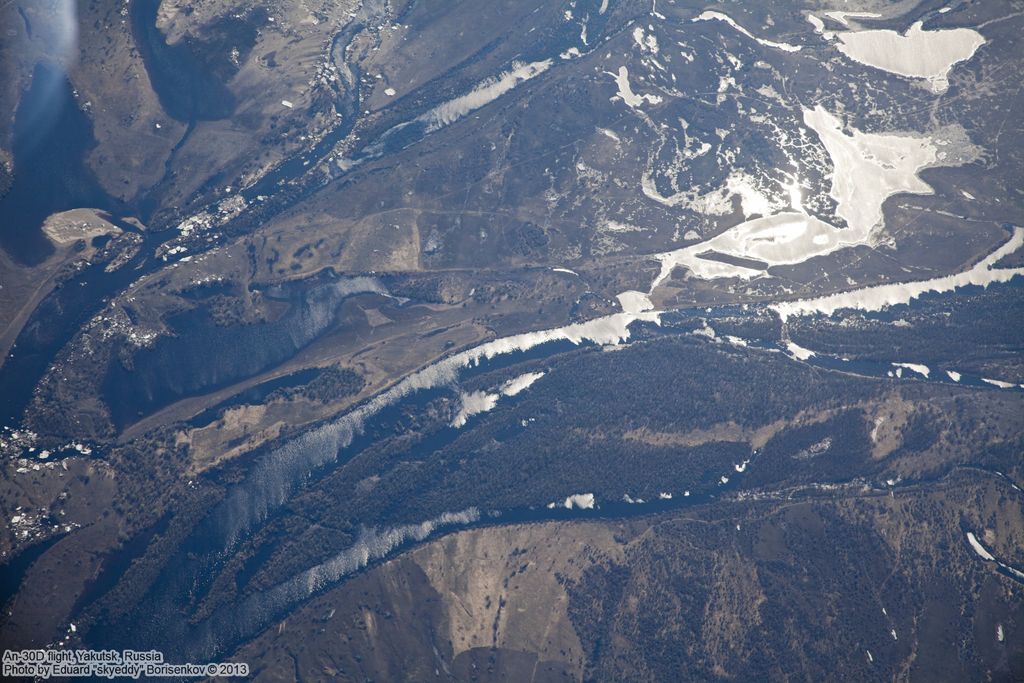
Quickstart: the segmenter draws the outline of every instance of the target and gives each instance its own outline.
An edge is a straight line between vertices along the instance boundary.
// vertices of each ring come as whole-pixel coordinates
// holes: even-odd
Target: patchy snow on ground
[[[1001,388],[1006,389],[1013,388],[1016,386],[1014,383],[988,378],[981,378],[982,381],[991,385]]]
[[[662,269],[654,283],[655,287],[665,280],[676,267],[683,266],[694,276],[702,279],[735,278],[747,279],[764,274],[766,269],[704,258],[700,255],[710,252],[763,262],[768,266],[800,263],[813,255],[812,251],[823,251],[818,245],[831,241],[834,249],[837,240],[832,239],[837,231],[817,218],[794,212],[786,212],[743,222],[707,241],[658,255]]]
[[[753,216],[767,216],[773,213],[779,208],[761,190],[757,188],[755,179],[747,173],[740,171],[733,171],[726,181],[726,187],[731,194],[740,197],[742,210],[745,218],[749,218]]]
[[[960,372],[949,370],[945,372],[951,380],[955,382],[960,382],[962,376]]]
[[[659,51],[659,47],[657,41],[656,36],[652,34],[646,34],[642,27],[637,26],[633,30],[632,35],[635,42],[642,51],[656,55]]]
[[[802,205],[800,183],[795,176],[787,186],[791,210],[748,220],[706,241],[657,255],[662,264],[651,290],[664,281],[677,266],[685,266],[692,275],[703,279],[730,278],[748,279],[763,274],[767,267],[802,263],[812,257],[825,255],[842,248],[871,243],[883,220],[882,205],[889,196],[903,192],[927,194],[933,191],[917,174],[924,167],[935,163],[938,157],[936,144],[927,136],[866,133],[854,130],[847,134],[838,118],[819,105],[812,109],[803,109],[803,122],[819,136],[833,163],[830,196],[836,201],[836,216],[846,222],[847,227],[839,228],[806,213]],[[751,214],[772,209],[767,199],[737,179],[734,190]],[[764,269],[755,263],[743,264],[701,257],[708,252],[766,264]],[[657,200],[670,205],[680,202],[678,196],[667,198],[658,195]],[[652,196],[651,188],[644,185],[644,195]]]
[[[948,87],[948,73],[956,63],[970,59],[978,48],[985,43],[984,37],[974,29],[963,28],[932,30],[924,30],[922,22],[917,21],[903,35],[887,29],[841,32],[836,34],[840,42],[837,49],[854,61],[905,77],[926,79],[934,92],[944,92]]]

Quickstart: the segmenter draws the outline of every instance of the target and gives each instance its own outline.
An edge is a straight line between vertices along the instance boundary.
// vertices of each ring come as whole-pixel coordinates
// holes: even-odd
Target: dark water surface
[[[231,74],[231,65],[225,60],[231,46],[220,51],[223,63],[217,63],[210,54],[216,46],[205,47],[187,39],[170,46],[156,24],[160,0],[136,0],[130,4],[130,15],[133,37],[143,59],[151,83],[165,112],[180,122],[193,123],[199,120],[214,120],[226,118],[233,113],[237,102],[225,83]],[[237,44],[248,49],[255,41],[257,29],[254,23],[240,19],[231,24],[232,34],[246,34],[231,37],[241,39]]]
[[[129,230],[119,219],[131,209],[110,197],[100,187],[84,158],[95,145],[92,125],[87,115],[80,109],[64,71],[42,63],[36,67],[30,89],[22,96],[15,119],[13,148],[15,171],[11,190],[0,199],[0,247],[21,263],[35,266],[53,253],[53,247],[40,230],[44,219],[52,213],[78,207],[96,208],[110,212],[112,221]],[[15,342],[14,359],[6,359],[0,371],[0,421],[19,422],[35,387],[59,351],[109,299],[139,277],[164,264],[147,257],[165,237],[148,233],[138,256],[114,273],[105,273],[103,264],[90,266],[46,297],[29,319]],[[141,0],[132,4],[132,26],[152,83],[169,115],[187,120],[217,118],[231,114],[235,103],[216,73],[210,73],[186,46],[169,47],[155,24],[159,0]]]
[[[88,116],[80,110],[64,71],[41,62],[34,70],[31,85],[22,98],[16,114],[13,135],[14,179],[9,192],[0,199],[0,246],[18,262],[35,266],[55,251],[40,228],[49,214],[79,207],[88,207],[118,212],[118,203],[104,192],[84,162],[85,156],[95,145],[92,126]]]

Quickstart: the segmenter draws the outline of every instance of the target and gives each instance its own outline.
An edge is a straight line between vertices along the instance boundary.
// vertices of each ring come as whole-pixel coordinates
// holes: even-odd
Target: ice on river
[[[1017,276],[1024,275],[1024,267],[1006,268],[992,267],[1006,255],[1016,252],[1024,243],[1024,229],[1016,228],[1008,241],[972,267],[959,273],[926,280],[872,286],[816,298],[776,303],[768,306],[784,320],[790,317],[816,314],[831,315],[840,309],[852,309],[873,312],[883,310],[890,306],[909,303],[922,295],[930,292],[941,293],[950,292],[962,287],[973,285],[985,287],[993,283],[1006,282]]]
[[[995,561],[994,557],[978,540],[973,532],[966,532],[967,539],[972,548],[978,556],[987,561]]]

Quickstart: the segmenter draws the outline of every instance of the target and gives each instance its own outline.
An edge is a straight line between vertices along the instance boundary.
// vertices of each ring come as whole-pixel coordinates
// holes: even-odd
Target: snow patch
[[[655,55],[659,53],[659,48],[656,37],[652,34],[646,36],[643,28],[638,26],[634,28],[632,35],[636,43],[643,52],[647,52]]]
[[[978,540],[973,532],[967,532],[966,536],[969,543],[972,548],[978,556],[987,561],[995,561],[994,557]]]
[[[495,407],[500,397],[498,394],[493,394],[480,391],[460,393],[460,400],[461,406],[459,411],[451,422],[451,426],[459,428],[465,425],[470,417],[485,412],[489,411]]]
[[[539,372],[531,372],[525,373],[506,382],[501,389],[501,395],[509,397],[517,395],[531,386],[546,374],[541,371]]]
[[[622,309],[625,313],[636,314],[651,310],[655,307],[647,295],[641,292],[629,290],[621,293],[616,296]]]
[[[930,369],[928,366],[920,364],[895,362],[891,364],[895,367],[909,369],[927,378],[930,374]]]
[[[501,398],[515,396],[528,388],[546,374],[542,372],[530,372],[518,376],[505,382],[496,393],[477,391],[460,393],[460,409],[451,422],[451,427],[462,428],[472,416],[492,410]]]
[[[458,120],[464,116],[488,104],[521,84],[538,76],[548,70],[554,62],[550,59],[529,63],[513,62],[510,69],[497,76],[483,81],[469,92],[439,105],[419,116],[417,120],[427,124],[427,132],[433,132]]]
[[[812,351],[802,347],[791,341],[787,342],[787,349],[793,357],[799,360],[806,360],[816,355],[816,353]]]
[[[737,31],[749,38],[763,45],[789,52],[796,52],[801,50],[801,46],[767,40],[758,38],[739,25],[730,17],[722,13],[714,11],[705,11],[691,21],[703,21],[717,20],[725,22]]]
[[[645,101],[651,104],[657,104],[662,102],[662,97],[655,95],[638,95],[633,92],[630,85],[628,70],[626,66],[620,66],[617,73],[605,72],[614,78],[618,88],[616,95],[620,98],[631,108],[636,108],[643,104]]]
[[[567,497],[561,505],[567,509],[594,509],[595,499],[593,493],[586,493],[584,494],[574,494]]]
[[[700,336],[712,340],[717,340],[717,335],[715,331],[706,321],[702,321],[702,327],[697,329],[691,333],[695,336]]]
[[[833,40],[835,33],[832,31],[826,31],[824,22],[819,17],[809,13],[806,18],[808,22],[812,24],[815,33],[823,36],[824,39],[829,41]]]

